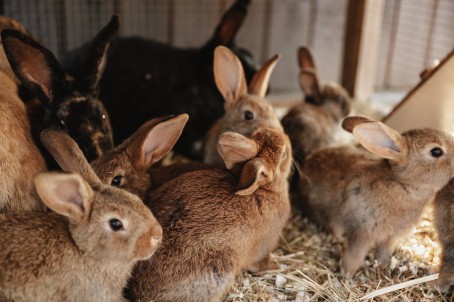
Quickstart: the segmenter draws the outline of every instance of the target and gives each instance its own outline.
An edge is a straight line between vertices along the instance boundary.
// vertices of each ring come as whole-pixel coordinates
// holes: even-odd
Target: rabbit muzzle
[[[138,239],[136,251],[136,258],[140,260],[144,260],[150,258],[158,248],[160,246],[162,239],[162,232],[163,234],[162,228],[157,222],[154,226],[153,224],[148,231]]]

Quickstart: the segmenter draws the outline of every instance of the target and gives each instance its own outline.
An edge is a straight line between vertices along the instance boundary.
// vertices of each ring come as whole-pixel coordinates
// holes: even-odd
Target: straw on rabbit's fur
[[[85,180],[78,174],[41,173],[36,177],[35,182],[38,193],[47,206],[57,213],[24,212],[0,215],[0,267],[0,301],[124,301],[122,290],[135,262],[149,258],[159,246],[163,230],[150,211],[137,196],[123,190],[102,184],[88,165],[81,153],[73,158],[72,169],[84,175]]]
[[[308,205],[318,222],[332,230],[336,237],[345,237],[345,246],[341,262],[341,269],[346,276],[352,276],[362,264],[366,255],[371,248],[376,247],[375,253],[378,260],[384,262],[393,251],[396,239],[403,235],[419,218],[424,207],[434,196],[454,175],[454,140],[449,134],[433,129],[414,129],[401,135],[380,122],[375,122],[359,117],[349,117],[344,120],[343,127],[352,133],[366,149],[381,157],[381,159],[353,147],[342,147],[322,149],[308,156],[304,164],[302,182],[302,193],[306,198]]]
[[[282,130],[263,128],[258,130],[249,138],[237,133],[227,132],[221,135],[218,147],[227,167],[238,171],[234,173],[217,169],[201,170],[184,174],[162,185],[145,200],[147,204],[162,222],[164,233],[163,247],[156,254],[155,261],[145,261],[136,266],[130,284],[130,296],[137,300],[180,301],[218,301],[233,283],[235,277],[241,270],[258,271],[275,266],[270,261],[270,252],[276,247],[280,232],[287,221],[290,210],[287,179],[291,169],[291,147],[289,139]]]
[[[0,213],[6,212],[29,211],[43,211],[45,208],[44,204],[40,201],[33,185],[33,179],[38,173],[46,170],[46,166],[43,158],[37,147],[33,142],[29,121],[27,115],[26,109],[18,94],[18,82],[3,51],[3,44],[0,44],[0,111],[3,115],[0,119],[0,139],[1,143],[0,150],[0,159],[1,157],[0,169],[3,177],[0,186]],[[15,20],[4,16],[0,17],[0,28],[14,28],[26,32],[25,28]]]
[[[235,43],[235,38],[245,19],[250,0],[236,0],[228,10],[224,13],[211,38],[202,46],[198,48],[177,48],[151,40],[137,37],[120,37],[113,41],[108,54],[108,62],[103,76],[100,82],[100,95],[110,115],[113,127],[115,141],[118,145],[149,119],[166,115],[188,113],[191,118],[186,126],[181,138],[175,147],[176,151],[187,156],[200,156],[199,151],[194,151],[194,143],[202,139],[210,127],[224,113],[223,100],[215,85],[213,75],[213,53],[215,48],[220,45],[224,45],[234,51],[240,58],[245,69],[247,79],[251,78],[255,70],[255,66],[251,54],[246,50],[238,47]],[[75,72],[79,65],[80,49],[66,56],[65,63],[66,70],[71,74]]]
[[[263,127],[267,127],[283,129],[277,117],[271,104],[266,101],[265,96],[271,74],[278,61],[280,56],[276,55],[265,62],[261,69],[256,72],[248,88],[247,86],[245,76],[240,60],[226,47],[220,46],[215,49],[213,69],[216,84],[224,99],[225,114],[218,120],[213,125],[207,134],[204,144],[203,151],[203,159],[205,163],[212,165],[221,166],[224,164],[217,151],[216,147],[219,136],[226,131],[236,132],[247,136],[251,135],[254,131]]]
[[[301,87],[305,95],[303,102],[294,105],[282,119],[282,124],[292,143],[294,158],[299,165],[303,165],[304,159],[307,154],[317,149],[333,145],[338,139],[338,133],[341,131],[340,122],[342,118],[349,114],[351,98],[348,93],[343,87],[336,83],[321,83],[314,59],[309,49],[305,47],[301,47],[298,52],[299,65],[301,69],[299,79]]]
[[[2,38],[5,48],[6,55],[16,75],[25,87],[34,93],[37,98],[32,100],[27,103],[34,139],[37,144],[41,149],[46,158],[49,168],[56,168],[56,164],[41,144],[39,137],[42,130],[50,127],[60,129],[66,132],[75,139],[83,151],[88,160],[93,160],[105,151],[113,147],[112,132],[108,114],[98,96],[98,83],[105,66],[106,60],[105,56],[111,39],[117,32],[119,25],[119,16],[112,16],[110,22],[100,31],[87,48],[79,67],[79,72],[75,74],[72,82],[68,81],[60,65],[52,53],[33,39],[18,31],[12,30],[6,30],[2,32]]]

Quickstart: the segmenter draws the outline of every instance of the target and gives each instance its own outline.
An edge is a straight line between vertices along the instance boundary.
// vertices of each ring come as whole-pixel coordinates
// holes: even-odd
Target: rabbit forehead
[[[443,148],[448,152],[454,152],[454,140],[453,136],[440,130],[436,129],[413,129],[403,133],[402,136],[415,143],[411,144],[412,149],[419,150],[439,146]]]

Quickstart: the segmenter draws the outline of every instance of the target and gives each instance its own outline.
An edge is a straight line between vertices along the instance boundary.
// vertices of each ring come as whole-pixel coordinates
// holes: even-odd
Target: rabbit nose
[[[150,229],[143,235],[139,238],[136,249],[136,256],[139,260],[143,260],[147,259],[152,256],[159,246],[162,238],[162,227],[158,224],[150,227]]]
[[[159,246],[161,242],[162,238],[162,228],[160,225],[159,227],[155,227],[155,229],[150,240],[150,248],[154,253]]]

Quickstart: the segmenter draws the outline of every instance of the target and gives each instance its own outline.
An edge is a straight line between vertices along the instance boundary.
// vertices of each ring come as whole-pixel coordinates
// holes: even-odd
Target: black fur
[[[118,31],[119,23],[119,16],[113,16],[108,24],[98,34],[89,45],[81,56],[80,69],[74,76],[73,81],[68,81],[62,68],[52,53],[28,36],[16,30],[6,30],[1,33],[6,55],[16,75],[20,80],[23,86],[32,92],[37,97],[27,102],[27,109],[29,114],[33,137],[46,159],[49,168],[53,169],[59,167],[41,143],[39,138],[41,131],[47,128],[59,128],[68,133],[77,143],[89,162],[113,147],[113,141],[111,127],[107,111],[99,100],[98,83],[104,67],[105,56],[111,39]]]
[[[213,57],[214,49],[219,45],[225,45],[234,51],[242,61],[248,80],[251,79],[256,70],[250,53],[235,46],[234,39],[245,17],[250,0],[237,0],[225,14],[216,29],[212,38],[202,47],[195,49],[185,49],[173,47],[150,40],[134,37],[118,38],[112,42],[108,56],[108,63],[100,84],[100,96],[109,112],[113,128],[115,144],[120,143],[129,136],[142,124],[151,118],[171,114],[189,113],[190,118],[175,148],[179,152],[193,158],[198,157],[193,148],[193,144],[204,136],[212,124],[224,114],[224,101],[215,84],[213,72]],[[79,49],[65,56],[64,66],[69,74],[77,72]]]

